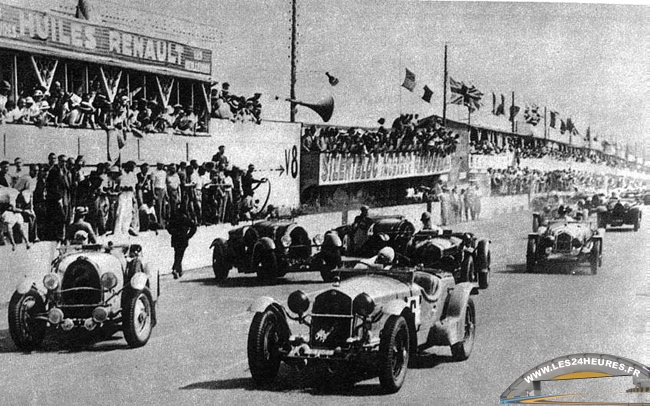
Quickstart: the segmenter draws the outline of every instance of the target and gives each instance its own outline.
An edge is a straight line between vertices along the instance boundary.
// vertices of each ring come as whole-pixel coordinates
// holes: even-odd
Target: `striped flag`
[[[412,92],[413,92],[416,85],[416,79],[415,74],[408,69],[405,69],[406,72],[404,82],[402,83],[402,87],[403,87]]]
[[[450,103],[455,104],[463,105],[467,106],[470,111],[474,111],[480,108],[481,104],[480,102],[484,94],[478,90],[474,85],[468,86],[461,82],[459,82],[450,77],[450,89],[453,95]]]

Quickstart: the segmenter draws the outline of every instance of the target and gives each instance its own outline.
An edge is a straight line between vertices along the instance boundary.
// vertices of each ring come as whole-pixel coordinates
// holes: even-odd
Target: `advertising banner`
[[[333,185],[357,182],[375,181],[434,175],[449,172],[451,167],[451,156],[441,157],[432,154],[412,151],[410,152],[389,152],[381,154],[364,155],[358,154],[321,153],[319,159],[319,185]]]
[[[174,42],[137,34],[109,27],[92,24],[85,20],[62,16],[5,5],[0,5],[0,43],[19,50],[25,50],[19,44],[29,45],[32,49],[53,51],[60,50],[95,56],[98,62],[107,62],[107,60],[119,60],[138,64],[163,67],[181,72],[189,72],[210,76],[212,64],[212,54],[210,50],[193,47]]]

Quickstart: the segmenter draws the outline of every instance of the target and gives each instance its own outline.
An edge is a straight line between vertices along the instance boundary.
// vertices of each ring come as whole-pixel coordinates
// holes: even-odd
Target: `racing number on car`
[[[419,297],[414,297],[410,298],[410,307],[411,311],[414,316],[414,322],[416,329],[418,328],[421,322],[421,308],[419,304]]]
[[[298,161],[297,159],[298,155],[298,151],[297,146],[294,145],[291,150],[285,149],[285,165],[287,172],[291,174],[292,178],[297,178],[298,174]]]

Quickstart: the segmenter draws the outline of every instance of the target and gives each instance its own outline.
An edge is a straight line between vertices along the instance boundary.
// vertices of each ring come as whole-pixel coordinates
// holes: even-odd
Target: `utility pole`
[[[445,44],[444,51],[444,68],[443,91],[443,124],[442,122],[443,127],[446,127],[446,117],[447,95],[448,72],[447,67],[447,44]]]
[[[297,25],[296,21],[297,17],[297,0],[292,0],[291,29],[291,67],[290,90],[290,99],[292,100],[290,103],[290,122],[295,122],[295,112],[296,104],[292,101],[296,99],[295,89],[296,79],[296,56],[297,34]]]
[[[515,127],[515,116],[513,115],[515,106],[515,94],[513,90],[512,93],[512,100],[510,112],[511,122],[512,123],[511,128],[511,132],[514,133],[516,132]]]

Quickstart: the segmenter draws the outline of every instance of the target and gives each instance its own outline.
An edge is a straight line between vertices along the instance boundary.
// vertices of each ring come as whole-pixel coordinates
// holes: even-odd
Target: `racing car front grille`
[[[352,316],[352,298],[341,292],[333,289],[316,296],[312,310],[312,314],[331,315],[339,315]]]
[[[352,330],[353,316],[347,316],[332,317],[322,316],[312,316],[312,324],[310,330],[310,345],[314,348],[329,348],[344,347],[347,339],[351,336]]]
[[[84,260],[77,260],[68,266],[63,278],[61,289],[61,298],[62,306],[77,306],[82,305],[93,306],[102,303],[102,292],[100,278],[93,265]]]
[[[559,233],[556,238],[556,250],[560,252],[570,252],[572,247],[572,239],[573,239],[571,235],[567,233]]]

